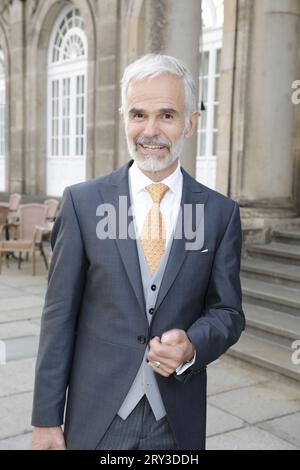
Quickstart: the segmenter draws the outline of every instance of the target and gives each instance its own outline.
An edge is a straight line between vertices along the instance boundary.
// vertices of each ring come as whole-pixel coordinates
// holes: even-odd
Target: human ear
[[[196,112],[193,112],[189,120],[188,125],[185,131],[185,136],[186,138],[190,138],[192,136],[197,125],[198,117],[199,119],[200,114],[198,111],[194,111]]]

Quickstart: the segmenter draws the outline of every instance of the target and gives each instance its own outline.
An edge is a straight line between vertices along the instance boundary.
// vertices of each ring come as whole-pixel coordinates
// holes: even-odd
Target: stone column
[[[4,181],[4,187],[7,192],[9,188],[9,177],[10,145],[10,109],[9,86],[10,67],[9,60],[8,33],[8,26],[9,7],[7,4],[0,12],[1,20],[2,24],[0,30],[0,47],[3,53],[4,57],[5,84],[5,115],[4,119],[5,127],[5,133],[4,137],[5,143],[4,166]]]
[[[119,59],[118,80],[117,84],[119,92],[118,98],[119,100],[118,105],[121,106],[120,80],[121,80],[125,67],[139,57],[146,53],[145,44],[145,4],[144,0],[123,0],[120,5],[120,25],[119,48]],[[117,115],[118,127],[118,138],[116,151],[118,158],[115,166],[119,167],[125,164],[129,159],[123,123],[121,121],[119,115]]]
[[[151,43],[154,50],[158,47],[156,35],[161,30],[165,32],[161,50],[165,53],[176,57],[184,61],[194,77],[196,88],[198,103],[198,93],[199,65],[200,61],[199,50],[199,45],[201,29],[201,0],[189,0],[186,3],[181,0],[176,0],[168,1],[162,0],[153,2],[153,24],[150,30],[151,34]],[[191,139],[187,140],[181,162],[185,169],[193,176],[195,176],[196,166],[197,144],[197,133],[196,131]],[[165,25],[160,18],[158,4],[167,4],[166,12]]]
[[[244,121],[243,152],[239,154],[241,160],[239,164],[240,168],[238,172],[234,172],[238,166],[237,161],[238,149],[233,147],[232,152],[232,170],[233,184],[231,188],[231,195],[239,200],[240,204],[247,207],[262,208],[264,213],[282,209],[283,214],[293,214],[292,192],[293,188],[293,129],[294,111],[291,99],[291,84],[297,78],[298,68],[299,35],[300,21],[300,2],[296,0],[255,0],[253,3],[251,39],[248,56],[247,76],[235,76],[235,84],[239,78],[246,83],[244,106]],[[232,143],[236,144],[234,133],[238,131],[238,122],[233,129]],[[233,108],[233,114],[237,109],[236,103]]]
[[[10,58],[11,68],[10,91],[11,103],[10,107],[11,117],[11,135],[10,170],[9,192],[25,192],[25,158],[24,156],[25,150],[25,60],[24,27],[25,29],[24,16],[24,2],[20,0],[14,0],[11,5],[10,14]]]
[[[199,62],[199,44],[201,28],[201,0],[188,0],[188,3],[181,0],[136,0],[127,2],[123,9],[122,22],[125,28],[122,38],[126,42],[122,44],[123,52],[123,56],[126,57],[126,63],[122,64],[121,74],[126,64],[132,61],[139,56],[151,52],[159,52],[172,55],[184,61],[194,76],[197,92],[198,90]],[[192,139],[187,140],[184,154],[181,160],[184,167],[190,174],[195,175],[196,161],[196,150],[197,142],[196,132]],[[119,161],[123,162],[126,156],[120,145],[120,154]]]
[[[95,177],[111,172],[116,168],[117,163],[116,154],[117,154],[118,118],[119,82],[118,84],[119,40],[120,28],[119,19],[119,2],[116,0],[101,0],[93,3],[95,3],[95,18],[97,33],[96,56],[96,66],[95,103],[95,151],[94,174]]]
[[[247,35],[245,29],[248,26],[246,21],[239,23],[239,29],[242,28],[243,40],[244,47],[239,49],[243,52],[242,57],[236,58],[236,46],[238,33],[237,30],[237,8],[238,0],[227,0],[224,6],[224,17],[220,75],[220,85],[219,92],[220,94],[218,119],[219,123],[217,153],[216,182],[216,190],[226,195],[230,193],[230,183],[231,177],[230,173],[231,167],[231,146],[232,142],[231,137],[233,121],[233,88],[235,76],[235,71],[239,68],[238,73],[240,73],[243,67],[243,76],[245,73],[247,53],[244,53],[246,44],[246,52],[247,50]],[[243,123],[243,119],[239,119],[239,123]]]

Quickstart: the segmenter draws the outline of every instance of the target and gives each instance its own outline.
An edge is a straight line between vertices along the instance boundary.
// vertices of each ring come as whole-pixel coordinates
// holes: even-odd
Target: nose
[[[146,123],[145,127],[143,131],[143,135],[146,137],[153,137],[158,135],[159,133],[159,131],[156,119],[154,118],[150,118]]]

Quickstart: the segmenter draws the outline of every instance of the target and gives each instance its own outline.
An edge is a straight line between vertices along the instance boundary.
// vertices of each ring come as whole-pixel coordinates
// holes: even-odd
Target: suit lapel
[[[185,236],[184,229],[181,230],[182,236],[181,238],[174,238],[172,244],[168,260],[163,278],[155,307],[155,315],[161,304],[175,280],[184,262],[188,252],[185,246],[186,242],[191,242]],[[203,186],[196,181],[187,173],[182,168],[183,178],[183,186],[181,204],[181,210],[183,215],[184,205],[187,204],[205,204],[209,194],[203,190]],[[177,220],[177,229],[179,224],[183,223],[183,218]],[[193,225],[195,228],[195,215],[193,212]]]
[[[127,198],[127,209],[125,217],[126,227],[132,224],[133,217],[128,215],[128,210],[131,205],[128,176],[128,171],[133,161],[131,161],[119,170],[111,174],[110,180],[110,184],[102,184],[99,190],[101,197],[106,203],[110,203],[114,206],[116,213],[116,243],[122,260],[130,282],[134,291],[140,306],[145,314],[145,304],[140,267],[136,243],[136,240],[128,236],[128,235],[123,239],[119,237],[119,224],[120,218],[119,197],[122,196]],[[124,217],[123,212],[121,217]]]

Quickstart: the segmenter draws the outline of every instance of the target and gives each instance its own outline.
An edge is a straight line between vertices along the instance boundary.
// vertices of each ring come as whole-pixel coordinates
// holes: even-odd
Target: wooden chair
[[[9,212],[9,207],[1,204],[0,202],[0,239],[1,241],[4,237],[3,236],[4,228],[6,227],[8,214]]]
[[[47,219],[48,222],[53,222],[55,219],[58,211],[59,205],[59,201],[55,199],[48,199],[44,201],[44,204],[47,205],[48,208]]]
[[[19,252],[18,269],[21,267],[21,253],[32,253],[32,275],[35,275],[36,271],[36,265],[35,250],[38,246],[45,262],[46,269],[48,269],[48,264],[42,243],[42,232],[35,227],[40,226],[45,226],[46,222],[48,209],[46,205],[42,204],[28,204],[20,206],[19,210],[20,218],[18,238],[13,240],[4,240],[0,241],[0,274],[1,272],[3,254],[10,252]]]
[[[18,211],[19,206],[21,199],[21,195],[18,193],[13,193],[10,195],[9,204],[9,211],[16,212]]]
[[[8,203],[2,202],[0,203],[2,207],[3,206],[8,207],[9,211],[7,219],[9,224],[10,223],[14,223],[18,220],[19,216],[18,211],[21,199],[21,195],[18,193],[12,193],[10,196],[9,201]]]

